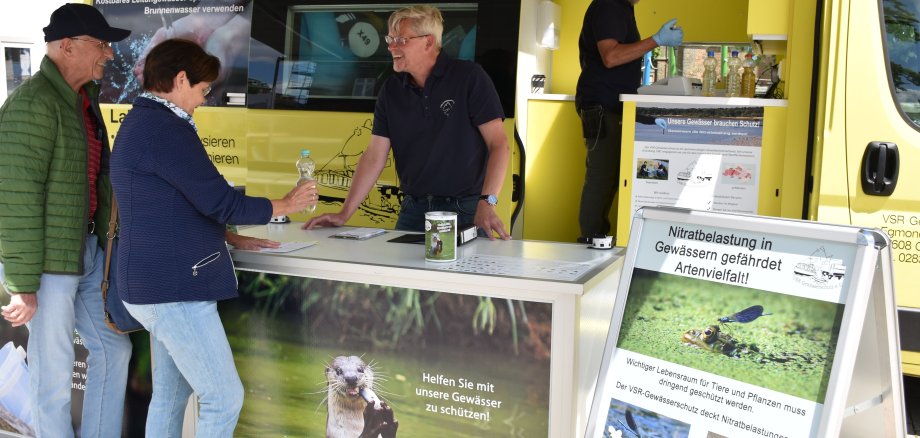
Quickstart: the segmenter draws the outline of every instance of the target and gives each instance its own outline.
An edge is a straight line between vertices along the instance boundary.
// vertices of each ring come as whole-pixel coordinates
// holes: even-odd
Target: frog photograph
[[[824,402],[844,307],[839,304],[732,285],[639,269],[635,269],[629,290],[617,347],[816,402]]]

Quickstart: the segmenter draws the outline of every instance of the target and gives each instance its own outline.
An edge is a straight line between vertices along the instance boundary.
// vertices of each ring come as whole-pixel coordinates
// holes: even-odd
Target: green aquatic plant
[[[496,308],[490,297],[478,297],[479,303],[474,312],[472,321],[473,333],[477,335],[481,332],[486,331],[489,335],[493,334],[496,322]]]
[[[267,317],[291,320],[300,330],[285,334],[290,337],[314,335],[317,331],[333,335],[339,343],[358,338],[377,348],[388,348],[409,345],[423,346],[430,340],[438,339],[447,329],[452,336],[469,337],[467,341],[507,348],[518,356],[524,348],[532,348],[534,355],[542,358],[550,342],[544,329],[552,312],[538,311],[538,318],[533,322],[529,321],[524,301],[504,299],[504,305],[492,298],[392,287],[263,273],[239,272],[241,300],[245,306]],[[245,316],[241,315],[237,324],[246,324]],[[460,324],[473,328],[459,330]]]
[[[487,332],[489,336],[492,336],[496,327],[498,311],[491,297],[479,297],[479,301],[472,318],[473,333],[477,335],[481,332]],[[509,324],[512,341],[512,347],[515,355],[520,354],[520,342],[518,330],[518,319],[514,304],[515,300],[505,299],[508,311]],[[521,314],[521,320],[527,327],[527,315],[523,301],[517,301],[519,311]]]

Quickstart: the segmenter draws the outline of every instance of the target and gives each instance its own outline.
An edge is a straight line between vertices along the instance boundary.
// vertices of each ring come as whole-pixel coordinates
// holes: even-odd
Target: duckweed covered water
[[[842,316],[843,305],[731,285],[635,269],[617,347],[809,400],[823,403],[825,396]],[[702,348],[681,341],[687,330],[703,330],[714,324],[739,346],[728,351]],[[765,314],[747,323],[720,323],[719,319],[754,305],[762,305]]]

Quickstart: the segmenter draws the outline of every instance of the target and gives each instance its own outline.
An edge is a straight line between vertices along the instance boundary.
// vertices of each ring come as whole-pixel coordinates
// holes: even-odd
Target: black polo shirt
[[[479,125],[503,117],[503,109],[491,79],[477,63],[449,58],[442,52],[438,57],[432,72],[427,79],[423,89],[413,85],[409,74],[404,72],[393,74],[383,85],[377,99],[372,133],[390,139],[401,190],[411,195],[464,196],[481,194],[488,156],[488,149],[478,129]]]
[[[606,110],[618,113],[622,113],[622,104],[619,100],[619,94],[635,94],[641,81],[641,58],[628,63],[609,69],[605,67],[597,47],[597,42],[606,39],[612,39],[622,43],[634,43],[641,40],[635,18],[633,5],[627,0],[594,0],[588,7],[585,14],[581,33],[579,39],[579,58],[582,71],[577,82],[576,93],[576,106],[580,108],[593,104],[601,104]]]

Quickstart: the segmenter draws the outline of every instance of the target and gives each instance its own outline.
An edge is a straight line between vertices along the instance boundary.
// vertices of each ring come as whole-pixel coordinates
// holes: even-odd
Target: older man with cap
[[[112,195],[108,170],[110,150],[97,99],[97,81],[102,79],[105,64],[114,57],[109,43],[125,39],[131,31],[111,27],[96,8],[83,4],[66,4],[53,12],[48,26],[43,29],[48,53],[41,62],[40,71],[17,88],[0,109],[0,279],[11,300],[0,312],[14,327],[26,324],[29,330],[28,353],[33,421],[38,437],[74,437],[71,415],[71,391],[74,354],[74,329],[89,352],[81,426],[83,437],[117,437],[121,435],[123,405],[131,347],[129,339],[112,331],[104,322],[100,285],[104,255],[102,248]]]

